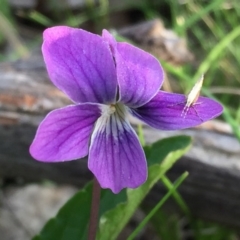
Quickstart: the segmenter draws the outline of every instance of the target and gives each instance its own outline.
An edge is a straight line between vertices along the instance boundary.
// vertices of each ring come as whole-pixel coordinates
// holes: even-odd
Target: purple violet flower
[[[181,114],[187,98],[183,95],[164,92],[159,90],[163,82],[163,71],[157,59],[146,52],[126,43],[118,43],[108,31],[104,30],[102,36],[96,35],[83,30],[61,26],[47,29],[44,33],[44,42],[42,48],[43,55],[49,76],[54,85],[64,92],[75,104],[51,111],[39,126],[34,140],[30,148],[30,153],[35,159],[45,162],[56,162],[67,161],[82,158],[88,155],[88,166],[99,182],[102,188],[110,188],[115,194],[127,187],[136,188],[145,182],[147,178],[147,165],[145,156],[136,134],[126,117],[129,112],[152,127],[163,130],[174,130],[192,127],[220,115],[223,109],[220,104],[209,98],[199,97],[197,104],[190,108],[184,118]]]

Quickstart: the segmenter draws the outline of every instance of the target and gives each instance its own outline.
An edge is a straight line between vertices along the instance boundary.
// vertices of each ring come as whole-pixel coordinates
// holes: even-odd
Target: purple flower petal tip
[[[188,108],[186,108],[186,97],[181,94],[177,94],[160,91],[153,99],[143,106],[135,109],[131,109],[132,114],[140,119],[149,125],[155,128],[165,130],[175,130],[193,127],[203,123],[204,122],[217,117],[223,112],[223,108],[221,104],[209,98],[203,97],[199,97],[198,101],[192,105]]]
[[[104,40],[108,43],[113,54],[114,55],[115,55],[115,51],[117,47],[117,42],[113,36],[106,30],[104,29],[102,32],[102,36]]]
[[[48,162],[52,162],[67,161],[76,159],[84,157],[88,154],[88,146],[90,139],[91,133],[93,129],[95,122],[100,115],[99,107],[95,105],[84,104],[82,105],[70,106],[55,110],[49,113],[40,125],[38,129],[34,140],[30,148],[30,154],[36,159],[40,161]]]

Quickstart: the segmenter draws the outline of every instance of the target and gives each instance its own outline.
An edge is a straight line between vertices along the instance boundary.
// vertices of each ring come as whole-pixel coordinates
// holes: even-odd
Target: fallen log
[[[86,159],[63,163],[48,164],[35,161],[31,157],[28,150],[39,123],[48,112],[53,109],[64,106],[70,103],[66,96],[56,89],[51,83],[48,78],[41,55],[37,54],[27,60],[21,60],[11,63],[0,63],[0,174],[1,178],[17,178],[29,182],[47,179],[60,183],[81,186],[92,177],[87,168],[87,163]],[[147,143],[150,143],[161,138],[178,134],[184,134],[192,136],[194,140],[192,149],[169,171],[169,176],[172,180],[176,178],[185,171],[189,171],[190,175],[180,188],[180,192],[195,216],[227,224],[236,227],[240,228],[240,189],[238,184],[240,180],[240,146],[237,140],[229,133],[213,130],[214,126],[219,126],[218,129],[225,129],[226,124],[211,122],[204,126],[211,126],[207,128],[198,128],[182,131],[168,132],[156,131],[144,125],[144,131]],[[151,194],[157,198],[161,197],[165,191],[162,186]],[[132,120],[133,124],[137,123]]]

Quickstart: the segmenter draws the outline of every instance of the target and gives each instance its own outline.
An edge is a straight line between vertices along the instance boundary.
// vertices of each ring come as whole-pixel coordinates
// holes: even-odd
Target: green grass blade
[[[175,199],[175,200],[185,214],[185,215],[190,217],[191,214],[189,209],[187,205],[181,196],[176,189],[172,194]],[[169,191],[173,191],[171,190],[174,189],[174,185],[172,183],[166,175],[163,175],[161,179],[161,180],[165,186]]]
[[[216,60],[221,53],[234,39],[240,35],[240,26],[239,26],[234,29],[221,40],[212,50],[198,68],[198,69],[193,78],[194,82],[197,81],[197,80],[201,74],[207,72],[207,70],[211,67],[211,63]]]
[[[33,20],[38,23],[46,27],[48,27],[54,25],[54,22],[50,19],[42,14],[36,11],[31,11],[28,16],[28,18]]]
[[[145,138],[144,137],[142,124],[138,124],[137,129],[138,127],[138,134],[139,140],[142,146],[145,146],[146,142],[145,144]]]
[[[172,189],[168,191],[168,192],[159,202],[151,211],[138,226],[127,239],[128,240],[133,240],[141,230],[149,221],[154,214],[160,209],[169,198],[181,184],[186,178],[188,176],[188,172],[185,172],[180,176],[174,184]]]
[[[187,20],[185,24],[179,27],[178,32],[180,34],[182,34],[189,28],[198,21],[202,19],[205,15],[218,7],[224,0],[217,0],[213,1],[208,5],[207,6],[202,8],[198,13],[194,14],[190,17]]]

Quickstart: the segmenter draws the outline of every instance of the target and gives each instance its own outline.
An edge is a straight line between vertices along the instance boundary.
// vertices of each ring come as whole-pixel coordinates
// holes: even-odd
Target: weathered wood
[[[80,186],[92,177],[87,168],[87,163],[86,159],[64,163],[49,164],[37,162],[30,157],[28,150],[30,144],[34,136],[37,126],[46,113],[53,109],[66,105],[70,103],[68,99],[49,82],[42,59],[39,55],[25,61],[19,61],[12,63],[4,63],[0,64],[0,176],[3,178],[21,178],[27,181],[40,181],[44,179],[49,179],[61,183],[66,183]],[[180,175],[183,171],[189,171],[190,175],[181,187],[180,191],[192,211],[194,215],[230,225],[240,227],[240,190],[239,186],[240,178],[240,146],[236,139],[230,134],[201,129],[192,129],[184,131],[166,132],[156,131],[144,125],[144,130],[147,142],[152,142],[160,138],[166,137],[175,134],[185,134],[193,136],[194,141],[192,149],[169,172],[170,178],[174,179]],[[164,188],[160,186],[159,190],[153,192],[153,196],[157,198],[161,197],[164,192]]]

